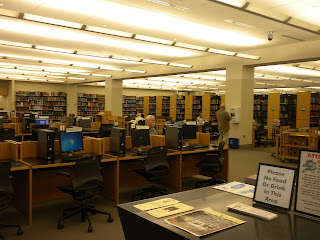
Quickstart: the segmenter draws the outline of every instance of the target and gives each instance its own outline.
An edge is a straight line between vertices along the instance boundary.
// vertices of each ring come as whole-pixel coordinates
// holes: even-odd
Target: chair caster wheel
[[[88,230],[89,233],[93,232],[93,230],[92,226],[90,226],[89,225]]]
[[[61,223],[59,223],[57,227],[59,229],[63,229],[64,227],[65,226]]]
[[[113,218],[111,216],[108,218],[108,222],[113,222]]]
[[[17,231],[17,235],[23,235],[23,231],[20,227]]]

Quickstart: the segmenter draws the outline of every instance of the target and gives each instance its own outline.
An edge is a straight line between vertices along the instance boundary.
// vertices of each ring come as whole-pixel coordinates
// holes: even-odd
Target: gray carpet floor
[[[71,240],[120,240],[125,239],[117,210],[112,201],[104,199],[98,195],[90,201],[97,209],[110,212],[113,216],[114,222],[108,224],[106,216],[98,214],[90,216],[93,226],[93,233],[87,233],[88,222],[81,223],[79,214],[65,221],[63,230],[57,230],[57,219],[61,216],[63,208],[74,207],[76,203],[72,198],[68,198],[43,202],[34,204],[33,211],[33,223],[31,226],[27,225],[25,217],[19,213],[12,207],[2,211],[0,217],[0,223],[21,223],[24,231],[23,236],[16,236],[16,231],[12,229],[0,229],[0,233],[8,240],[62,240],[66,239]],[[278,160],[274,159],[271,155],[275,147],[260,147],[253,149],[238,149],[230,150],[229,174],[229,181],[237,181],[244,182],[245,176],[256,174],[260,162],[294,167],[298,166],[296,162],[287,162],[283,163]],[[128,202],[133,192],[137,189],[141,189],[143,186],[136,188],[131,188],[121,189],[120,196],[120,203]],[[195,176],[191,178],[183,179],[182,190],[188,190],[193,188],[195,182],[205,177],[199,176]],[[169,189],[169,193],[174,191]]]

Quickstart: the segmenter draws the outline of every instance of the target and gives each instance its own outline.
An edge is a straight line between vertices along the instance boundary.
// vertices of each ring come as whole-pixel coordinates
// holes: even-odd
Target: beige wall
[[[15,87],[15,91],[34,91],[53,92],[66,92],[66,86],[68,85],[62,84],[42,83],[34,83],[36,82],[29,83],[31,82],[16,81]]]
[[[0,96],[0,108],[6,109],[7,111],[8,104],[7,106],[8,100],[8,96]],[[0,80],[0,88],[8,88],[8,81],[2,80]]]

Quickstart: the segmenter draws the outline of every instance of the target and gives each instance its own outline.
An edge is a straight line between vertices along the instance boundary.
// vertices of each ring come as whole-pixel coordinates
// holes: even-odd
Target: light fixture
[[[163,65],[167,65],[169,63],[167,62],[160,61],[148,59],[143,59],[142,62],[149,63],[151,63]]]
[[[78,80],[87,80],[84,78],[70,77],[67,77],[67,79]]]
[[[227,51],[218,49],[210,48],[209,47],[208,52],[213,53],[225,55],[231,56],[235,56],[236,54],[236,52]]]
[[[105,77],[113,77],[111,75],[97,74],[91,74],[92,76]]]
[[[56,52],[67,53],[72,54],[75,52],[72,50],[64,49],[52,47],[42,46],[36,45],[35,48],[41,50],[51,51]]]
[[[48,82],[64,82],[66,81],[58,80],[48,80]]]
[[[204,47],[195,45],[184,43],[176,42],[174,46],[185,48],[195,50],[202,51],[204,51],[208,48]]]
[[[28,44],[16,42],[1,40],[0,39],[0,44],[3,45],[13,46],[17,47],[30,48],[33,46],[30,44]]]
[[[124,69],[125,72],[129,72],[138,73],[146,73],[146,71],[138,70],[128,69]]]
[[[250,59],[254,60],[258,60],[262,58],[261,57],[247,54],[239,53],[238,53],[234,56],[238,57]]]
[[[194,66],[185,64],[174,63],[170,63],[167,65],[177,67],[189,68],[192,68]]]
[[[163,44],[168,45],[172,45],[173,43],[173,41],[162,39],[152,37],[141,35],[135,35],[134,39],[135,39],[151,42]]]
[[[80,29],[82,26],[82,24],[66,21],[52,18],[44,17],[42,16],[25,13],[23,16],[23,18],[28,20],[45,23],[61,26],[72,28]]]
[[[292,66],[276,65],[269,65],[271,66],[267,66],[257,67],[257,69],[262,70],[266,70],[271,71],[288,73],[293,74],[309,75],[314,76],[320,76],[320,71],[311,70],[307,69],[303,69],[296,67]]]

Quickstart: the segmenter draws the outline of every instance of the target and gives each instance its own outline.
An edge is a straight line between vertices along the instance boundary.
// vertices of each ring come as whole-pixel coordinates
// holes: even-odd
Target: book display
[[[104,95],[94,94],[78,93],[78,111],[77,115],[80,116],[94,116],[101,111],[103,111],[105,106],[105,97]]]

